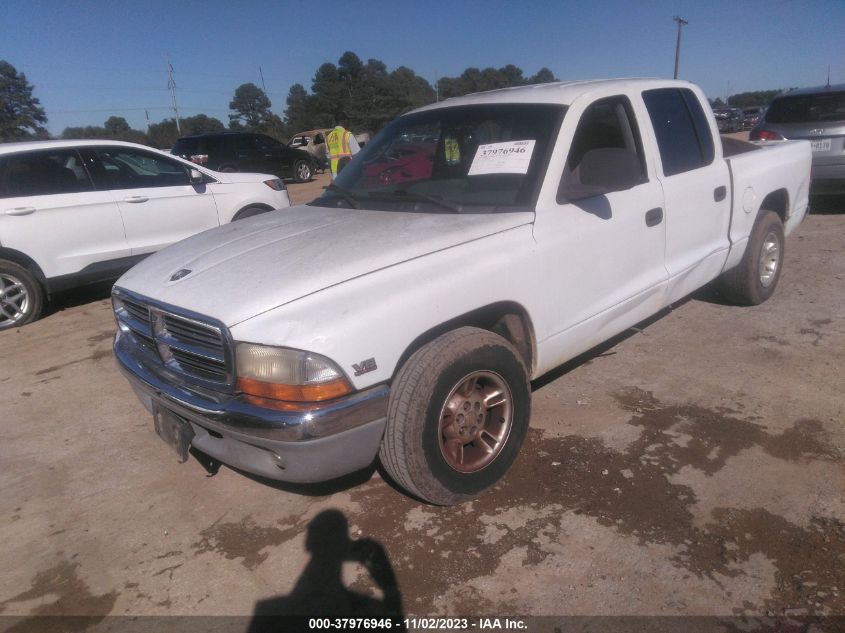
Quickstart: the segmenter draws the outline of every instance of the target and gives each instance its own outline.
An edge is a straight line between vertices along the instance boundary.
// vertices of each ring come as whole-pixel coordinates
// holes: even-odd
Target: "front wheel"
[[[0,260],[0,330],[20,326],[35,320],[41,315],[43,306],[44,296],[41,285],[29,271],[16,263],[6,260]]]
[[[268,212],[268,209],[261,207],[255,206],[251,206],[243,209],[237,212],[232,219],[232,222],[241,220],[247,218],[262,214]]]
[[[718,281],[719,290],[731,301],[739,305],[759,305],[772,296],[779,281],[783,263],[785,248],[785,241],[783,224],[779,216],[773,211],[761,210],[752,230],[750,238],[741,262],[734,268],[722,274]]]
[[[502,478],[514,462],[527,431],[530,412],[530,388],[526,369],[518,353],[510,343],[498,335],[477,328],[463,327],[438,337],[415,352],[401,368],[392,386],[386,428],[380,451],[380,459],[386,471],[398,484],[417,497],[436,505],[453,505],[473,498]]]
[[[308,182],[311,180],[313,171],[311,166],[306,160],[298,160],[294,166],[294,180],[298,183]]]

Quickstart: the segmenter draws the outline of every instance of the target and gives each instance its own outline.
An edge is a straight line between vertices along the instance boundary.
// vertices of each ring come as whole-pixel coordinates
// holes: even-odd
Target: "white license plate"
[[[831,139],[823,139],[815,140],[811,141],[812,152],[826,152],[831,150]]]

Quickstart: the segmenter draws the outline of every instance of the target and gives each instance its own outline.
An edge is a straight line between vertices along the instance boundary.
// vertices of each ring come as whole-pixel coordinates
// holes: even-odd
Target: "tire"
[[[232,218],[232,222],[241,220],[246,218],[251,217],[265,213],[270,210],[262,207],[255,206],[251,206],[243,209],[237,212]]]
[[[783,225],[779,216],[773,211],[761,210],[754,225],[746,250],[740,263],[734,268],[724,273],[718,280],[718,288],[725,297],[735,304],[749,306],[761,304],[772,296],[779,280],[783,264],[785,245]]]
[[[314,169],[311,164],[305,160],[298,160],[294,163],[293,170],[293,174],[295,182],[300,183],[309,182],[312,178]]]
[[[38,319],[42,313],[44,301],[44,293],[41,285],[30,271],[15,263],[7,260],[0,260],[0,330],[21,326]]]
[[[416,351],[399,370],[391,388],[386,428],[379,454],[382,465],[395,482],[416,497],[436,505],[452,505],[472,499],[502,478],[514,462],[527,431],[530,413],[530,387],[526,369],[516,349],[503,338],[488,331],[470,327],[463,327],[442,335]]]

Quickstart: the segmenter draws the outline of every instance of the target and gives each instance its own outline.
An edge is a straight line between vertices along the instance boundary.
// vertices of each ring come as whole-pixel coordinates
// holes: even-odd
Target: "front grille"
[[[151,361],[191,378],[193,382],[212,388],[231,388],[232,377],[230,348],[223,326],[193,315],[180,314],[176,309],[165,307],[119,290],[115,290],[114,301],[115,314],[123,332],[130,335],[140,348]]]

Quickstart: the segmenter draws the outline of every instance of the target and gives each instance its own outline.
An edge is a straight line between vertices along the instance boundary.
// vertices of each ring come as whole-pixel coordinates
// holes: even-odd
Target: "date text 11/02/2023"
[[[517,618],[489,617],[468,618],[420,617],[406,618],[310,618],[308,622],[308,630],[384,630],[435,631],[505,630],[527,631],[527,624],[523,619]]]

